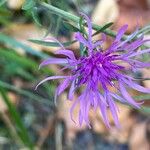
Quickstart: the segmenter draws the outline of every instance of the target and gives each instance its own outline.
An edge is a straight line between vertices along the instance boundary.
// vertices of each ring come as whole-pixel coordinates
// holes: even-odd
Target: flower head
[[[150,52],[150,49],[141,50],[137,49],[146,42],[142,37],[135,40],[131,42],[131,40],[137,35],[138,29],[133,34],[129,35],[127,39],[123,41],[121,40],[124,34],[127,29],[127,25],[124,25],[117,33],[116,37],[110,46],[105,51],[101,48],[103,43],[105,40],[105,35],[100,41],[93,42],[92,37],[92,27],[90,19],[86,15],[82,14],[87,22],[88,28],[88,37],[86,38],[79,32],[75,35],[76,40],[84,45],[86,49],[87,54],[78,58],[75,57],[74,53],[70,50],[65,49],[60,43],[62,49],[56,51],[56,54],[61,54],[67,57],[65,58],[50,58],[42,62],[40,66],[44,66],[50,64],[65,64],[65,67],[62,69],[70,69],[70,74],[67,76],[54,76],[48,77],[39,83],[37,87],[46,81],[60,78],[64,79],[62,83],[57,87],[56,92],[56,96],[60,95],[66,88],[70,86],[68,97],[69,101],[73,99],[73,96],[77,89],[84,87],[82,92],[73,104],[70,110],[72,121],[73,119],[72,114],[74,109],[78,103],[80,104],[79,117],[79,123],[81,126],[84,121],[90,128],[89,114],[90,108],[95,110],[99,107],[101,116],[106,126],[110,128],[109,120],[107,116],[107,109],[110,110],[114,120],[115,125],[119,127],[118,114],[118,110],[115,100],[131,105],[136,108],[140,108],[141,103],[137,103],[130,95],[127,90],[127,88],[136,90],[142,92],[146,93],[150,93],[150,89],[145,88],[137,84],[135,79],[131,75],[132,72],[140,68],[149,67],[150,63],[145,63],[138,60],[140,55],[144,53]],[[111,92],[110,87],[114,88],[116,92]],[[122,62],[126,63],[130,67],[126,67]]]

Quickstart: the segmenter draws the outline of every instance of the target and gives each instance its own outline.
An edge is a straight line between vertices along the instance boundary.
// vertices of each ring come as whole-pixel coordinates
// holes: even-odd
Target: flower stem
[[[80,19],[79,17],[65,11],[53,6],[48,4],[44,2],[40,2],[40,4],[46,8],[50,11],[51,11],[51,13],[58,15],[65,19],[70,20],[76,23],[78,23]],[[116,34],[116,32],[109,29],[106,29],[102,31],[104,33],[112,37],[116,37],[117,32]],[[94,30],[97,30],[95,31],[102,29],[102,26],[96,25],[97,24],[92,24]],[[127,37],[127,35],[124,35],[122,39],[125,40]]]

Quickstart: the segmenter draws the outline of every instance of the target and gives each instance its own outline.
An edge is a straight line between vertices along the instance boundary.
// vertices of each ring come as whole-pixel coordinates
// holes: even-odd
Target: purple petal
[[[70,82],[70,78],[66,78],[58,87],[57,90],[59,96],[67,87],[68,87]]]
[[[89,41],[87,41],[78,31],[75,35],[75,39],[79,41],[81,43],[86,47],[88,47],[88,52],[90,56],[91,54],[93,49],[93,45],[92,41],[87,40]]]
[[[88,33],[89,31],[88,37],[89,41],[92,41],[92,26],[91,21],[88,16],[82,13],[79,13],[86,19],[88,27]]]
[[[89,96],[91,93],[89,90],[88,86],[84,91],[80,97],[80,107],[81,113],[86,124],[89,128],[91,128],[89,118],[88,116],[90,108],[91,103],[90,98],[90,96]]]
[[[91,103],[89,98],[91,98],[89,96],[91,92],[88,90],[88,89],[87,87],[81,96],[80,99],[80,107],[81,113],[86,124],[89,128],[91,128],[89,118],[88,116],[90,108]]]
[[[134,53],[128,56],[128,58],[140,55],[145,53],[149,53],[150,51],[150,49],[144,49],[146,50],[142,50]]]
[[[115,41],[120,41],[122,37],[126,31],[128,27],[128,25],[125,25],[121,27],[118,32],[116,37]]]
[[[125,99],[118,95],[114,93],[110,93],[111,96],[116,99],[123,103],[126,103]]]
[[[110,46],[107,50],[106,54],[109,54],[113,52],[118,51],[117,47],[119,47],[118,44],[118,42],[113,42],[111,46],[110,44]]]
[[[90,100],[88,98],[88,100],[85,113],[85,117],[86,125],[90,128],[91,128],[89,118],[90,104]]]
[[[82,94],[80,98],[80,107],[82,115],[85,121],[86,121],[86,114],[87,100],[87,96],[86,98],[87,94],[86,89]]]
[[[68,98],[70,100],[74,99],[73,98],[73,96],[75,89],[75,80],[73,80],[69,91]]]
[[[75,106],[80,102],[80,98],[79,96],[77,100],[75,100],[75,101],[71,107],[70,110],[70,114],[71,120],[75,123],[76,123],[74,119],[73,118],[73,112],[75,108]]]
[[[77,32],[75,35],[75,39],[82,43],[83,44],[85,45],[83,46],[88,46],[88,43],[86,39],[82,36],[80,32]]]
[[[129,41],[136,37],[136,35],[139,33],[138,26],[135,31],[131,34],[128,36],[127,41]]]
[[[39,65],[39,69],[44,66],[48,65],[49,64],[67,64],[68,62],[68,60],[67,59],[57,58],[50,58],[46,60],[45,60]]]
[[[98,41],[93,44],[93,49],[97,47],[98,46],[99,46],[104,42],[102,41]]]
[[[100,99],[101,102],[107,106],[108,106],[107,102],[103,96],[101,95],[103,94],[98,93],[98,95]]]
[[[107,109],[106,105],[101,102],[99,102],[99,105],[102,118],[105,124],[109,129],[110,127],[110,126],[107,114]]]
[[[141,39],[139,39],[135,41],[130,44],[128,44],[123,48],[129,51],[132,51],[137,49],[138,48],[142,45],[143,45],[144,41]]]
[[[92,104],[94,108],[94,110],[95,112],[98,106],[98,101],[100,100],[98,96],[98,92],[91,92],[90,96],[90,100],[93,100],[93,104]]]
[[[83,121],[83,117],[80,109],[79,114],[79,125],[82,126]]]
[[[111,98],[112,97],[108,96],[108,101],[111,113],[114,119],[114,122],[117,127],[120,127],[119,120],[118,121],[117,107],[114,102]]]
[[[70,59],[75,60],[76,60],[75,56],[73,52],[69,50],[58,50],[54,53],[57,54],[61,54],[69,57]]]
[[[150,93],[150,89],[143,87],[133,82],[132,80],[122,79],[124,82],[125,83],[130,87],[138,91],[145,93]]]
[[[38,86],[42,84],[47,81],[51,80],[64,78],[68,78],[70,76],[50,76],[52,77],[48,77],[43,80],[36,86],[35,91],[38,87]]]
[[[126,90],[124,86],[120,80],[119,85],[120,89],[123,96],[127,102],[137,108],[140,108],[140,103],[135,102]]]
[[[150,62],[141,62],[137,60],[132,60],[130,59],[126,61],[128,62],[128,63],[134,67],[139,68],[143,68],[150,67]]]
[[[127,39],[120,43],[118,47],[122,46],[126,43],[130,41],[137,35],[139,31],[138,28],[134,31],[136,32],[134,32],[127,37]]]

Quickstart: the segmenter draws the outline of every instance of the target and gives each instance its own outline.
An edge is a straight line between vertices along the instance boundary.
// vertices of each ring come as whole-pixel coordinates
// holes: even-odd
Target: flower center
[[[117,80],[118,78],[118,71],[122,69],[123,67],[118,65],[114,62],[116,55],[112,56],[110,56],[103,54],[99,52],[96,53],[91,55],[92,56],[87,57],[83,57],[79,59],[79,62],[77,66],[77,69],[74,70],[75,75],[77,75],[77,79],[78,79],[77,85],[80,86],[83,84],[90,84],[91,87],[97,87],[99,83],[104,84],[108,84],[112,85],[112,80]]]

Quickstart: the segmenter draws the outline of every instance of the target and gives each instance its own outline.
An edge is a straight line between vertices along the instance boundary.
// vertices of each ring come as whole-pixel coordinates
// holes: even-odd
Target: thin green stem
[[[76,23],[79,23],[80,18],[72,14],[58,8],[43,2],[40,2],[41,5],[46,8],[50,11],[51,11],[51,13],[58,15],[65,19],[72,21]],[[116,32],[109,29],[106,29],[103,31],[102,32],[112,37],[116,37],[117,32],[116,34]],[[97,30],[95,31],[102,29],[102,26],[96,25],[97,24],[92,24],[94,30]],[[122,39],[126,39],[127,37],[125,34]]]

